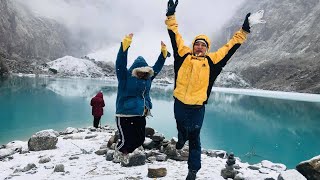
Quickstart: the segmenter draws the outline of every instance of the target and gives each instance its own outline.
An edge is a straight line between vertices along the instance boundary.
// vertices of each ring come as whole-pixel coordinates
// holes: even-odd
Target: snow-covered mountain
[[[50,69],[52,69],[56,70],[58,75],[63,76],[68,76],[87,77],[94,78],[99,77],[103,77],[104,75],[102,68],[98,67],[95,63],[89,60],[85,59],[81,59],[70,56],[65,56],[65,57],[57,59],[48,63],[47,64]]]
[[[11,59],[39,61],[41,62],[55,59],[68,54],[74,55],[82,49],[84,45],[73,39],[70,33],[65,26],[52,19],[41,17],[33,13],[25,6],[18,1],[0,0],[0,53]]]
[[[319,0],[310,0],[306,1],[296,0],[247,0],[244,4],[235,14],[237,15],[221,29],[221,34],[214,37],[213,42],[216,48],[226,43],[232,34],[241,27],[245,16],[248,12],[255,12],[261,9],[265,10],[264,19],[268,22],[265,24],[261,24],[253,26],[247,40],[234,55],[231,61],[224,69],[226,71],[231,71],[242,77],[255,88],[271,90],[290,91],[313,93],[320,93],[320,65],[319,61],[320,57],[320,46],[319,42],[320,36],[319,32],[320,26],[320,4]]]

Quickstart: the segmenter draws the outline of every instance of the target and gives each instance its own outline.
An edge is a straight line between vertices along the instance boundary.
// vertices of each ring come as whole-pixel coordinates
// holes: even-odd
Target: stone
[[[96,151],[95,150],[95,154],[100,155],[105,155],[107,153],[108,149],[100,149]]]
[[[155,133],[151,138],[152,140],[157,142],[162,141],[166,138],[165,137],[164,135],[159,133]]]
[[[64,165],[63,164],[59,164],[55,166],[54,171],[55,172],[65,172]]]
[[[146,160],[146,156],[144,152],[140,150],[138,150],[136,149],[133,153],[129,153],[127,156],[128,159],[124,161],[121,161],[121,166],[126,167],[137,166],[144,165]]]
[[[117,142],[118,140],[118,136],[116,135],[112,135],[114,136],[111,136],[107,144],[107,147],[111,148],[109,147],[113,146],[111,145]]]
[[[28,143],[28,147],[30,151],[39,151],[44,150],[55,149],[58,141],[57,135],[58,137],[59,133],[51,129],[52,130],[45,130],[38,132],[29,139]]]
[[[84,139],[90,139],[94,138],[98,136],[98,134],[89,134],[91,135],[86,135]]]
[[[221,171],[221,176],[226,179],[229,178],[234,179],[237,173],[235,170],[231,169],[223,168]]]
[[[114,157],[115,150],[108,150],[106,154],[106,160],[109,161],[113,161]]]
[[[151,137],[155,134],[155,130],[154,129],[150,127],[146,127],[145,130],[145,136],[147,137]]]
[[[277,179],[278,180],[307,180],[307,178],[305,177],[296,170],[294,169],[290,169],[292,170],[287,170],[280,173]]]
[[[30,164],[26,164],[28,165],[22,169],[22,172],[26,172],[34,168],[37,168],[35,164],[33,163],[28,163]]]
[[[309,180],[319,180],[320,178],[320,156],[316,156],[309,160],[301,162],[296,166],[296,170],[302,174],[305,177]]]
[[[148,175],[146,175],[150,178],[158,178],[165,177],[167,174],[167,169],[165,168],[148,168]]]
[[[40,159],[39,162],[41,164],[43,164],[51,161],[52,160],[48,157],[44,157]]]

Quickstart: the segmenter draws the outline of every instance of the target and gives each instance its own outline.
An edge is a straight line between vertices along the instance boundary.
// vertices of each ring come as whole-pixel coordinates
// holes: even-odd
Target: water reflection
[[[240,156],[244,160],[252,163],[267,159],[277,162],[283,163],[292,168],[299,162],[319,154],[320,143],[318,139],[320,132],[320,103],[286,100],[213,92],[210,97],[201,134],[201,141],[204,148],[215,149],[222,149],[235,152],[236,156]],[[51,128],[61,130],[69,126],[78,127],[90,126],[92,122],[91,109],[88,101],[100,90],[104,91],[106,105],[105,112],[101,123],[114,125],[115,102],[117,89],[116,83],[111,81],[70,79],[33,78],[23,77],[12,77],[5,80],[0,81],[0,144],[17,139],[25,139],[38,130]],[[152,111],[153,117],[147,119],[147,124],[162,133],[168,138],[177,135],[173,111],[172,86],[153,85],[150,93],[154,107]]]

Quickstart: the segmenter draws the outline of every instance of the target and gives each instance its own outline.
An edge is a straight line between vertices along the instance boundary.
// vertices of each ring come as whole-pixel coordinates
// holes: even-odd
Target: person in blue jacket
[[[120,140],[117,145],[116,150],[121,152],[124,155],[132,152],[144,143],[145,137],[146,116],[150,115],[150,111],[152,108],[152,102],[149,94],[151,86],[153,80],[161,70],[165,62],[165,59],[170,55],[168,52],[165,44],[161,41],[161,52],[154,66],[150,67],[142,56],[137,57],[130,68],[127,70],[127,60],[128,50],[132,41],[133,34],[131,33],[123,38],[116,60],[116,73],[118,81],[118,89],[116,103],[116,121]]]

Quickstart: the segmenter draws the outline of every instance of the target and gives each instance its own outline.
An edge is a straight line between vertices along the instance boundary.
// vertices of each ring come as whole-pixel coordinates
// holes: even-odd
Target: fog
[[[166,17],[167,0],[136,0],[132,1],[128,0],[41,0],[16,0],[27,5],[34,12],[39,16],[43,16],[54,19],[60,23],[65,24],[74,36],[85,39],[92,49],[89,56],[98,60],[110,61],[114,61],[122,38],[129,33],[134,33],[134,37],[129,54],[129,65],[137,55],[143,55],[152,66],[160,52],[160,40],[164,41],[168,46],[168,50],[172,52],[170,41],[164,21]],[[176,14],[179,25],[179,29],[187,45],[191,43],[194,37],[198,34],[203,33],[213,37],[215,32],[226,22],[233,16],[235,11],[245,0],[234,1],[230,0],[180,0],[176,10]],[[166,64],[171,64],[173,59],[169,58]]]

